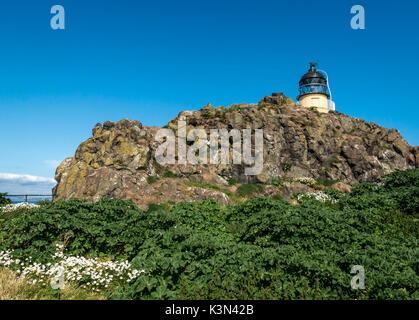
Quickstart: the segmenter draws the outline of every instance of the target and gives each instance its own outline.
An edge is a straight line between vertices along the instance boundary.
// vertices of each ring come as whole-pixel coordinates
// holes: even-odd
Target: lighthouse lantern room
[[[329,101],[331,106],[334,110],[334,102],[328,100],[330,96],[330,90],[328,84],[328,80],[324,74],[315,68],[318,63],[314,62],[310,63],[310,67],[309,71],[305,74],[303,76],[299,82],[299,95],[297,98],[301,106],[308,108],[315,107],[319,112],[328,113],[329,111]]]

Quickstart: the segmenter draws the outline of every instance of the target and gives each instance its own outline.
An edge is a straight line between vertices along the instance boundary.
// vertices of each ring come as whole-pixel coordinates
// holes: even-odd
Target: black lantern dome
[[[327,80],[325,76],[314,67],[318,64],[315,62],[310,63],[310,68],[308,72],[303,76],[299,82],[299,95],[297,98],[299,101],[302,96],[315,93],[318,94],[325,94],[329,99],[329,95],[327,91]]]

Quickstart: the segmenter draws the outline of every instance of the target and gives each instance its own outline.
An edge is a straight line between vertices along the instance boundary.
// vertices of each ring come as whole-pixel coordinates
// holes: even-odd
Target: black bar
[[[101,314],[108,315],[113,313],[118,316],[126,314],[135,315],[134,319],[164,320],[213,319],[272,320],[327,318],[338,319],[343,314],[351,315],[356,319],[358,315],[373,312],[378,319],[383,315],[387,316],[393,313],[400,318],[414,313],[413,308],[417,307],[417,303],[413,301],[279,301],[184,301],[178,301],[173,301],[0,301],[0,307],[3,311],[7,306],[17,315],[25,310],[31,309],[31,314],[39,312],[44,315],[45,310],[54,305],[70,316],[76,317],[80,315],[80,307],[86,307],[83,312],[85,316],[93,316],[97,319]]]

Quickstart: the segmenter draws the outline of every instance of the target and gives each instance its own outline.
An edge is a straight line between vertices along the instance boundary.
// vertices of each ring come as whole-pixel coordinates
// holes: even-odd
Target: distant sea
[[[28,203],[32,203],[34,204],[41,201],[50,201],[52,200],[52,196],[48,197],[28,197]],[[12,202],[16,204],[18,203],[22,203],[26,202],[25,199],[25,197],[9,197],[9,198]]]

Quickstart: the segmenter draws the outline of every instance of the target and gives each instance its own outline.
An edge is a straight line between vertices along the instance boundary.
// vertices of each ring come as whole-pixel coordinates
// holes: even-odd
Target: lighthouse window
[[[313,85],[311,82],[311,85],[304,85],[300,87],[300,94],[317,93],[326,93],[327,91],[327,89],[325,85],[323,84],[319,84]]]

